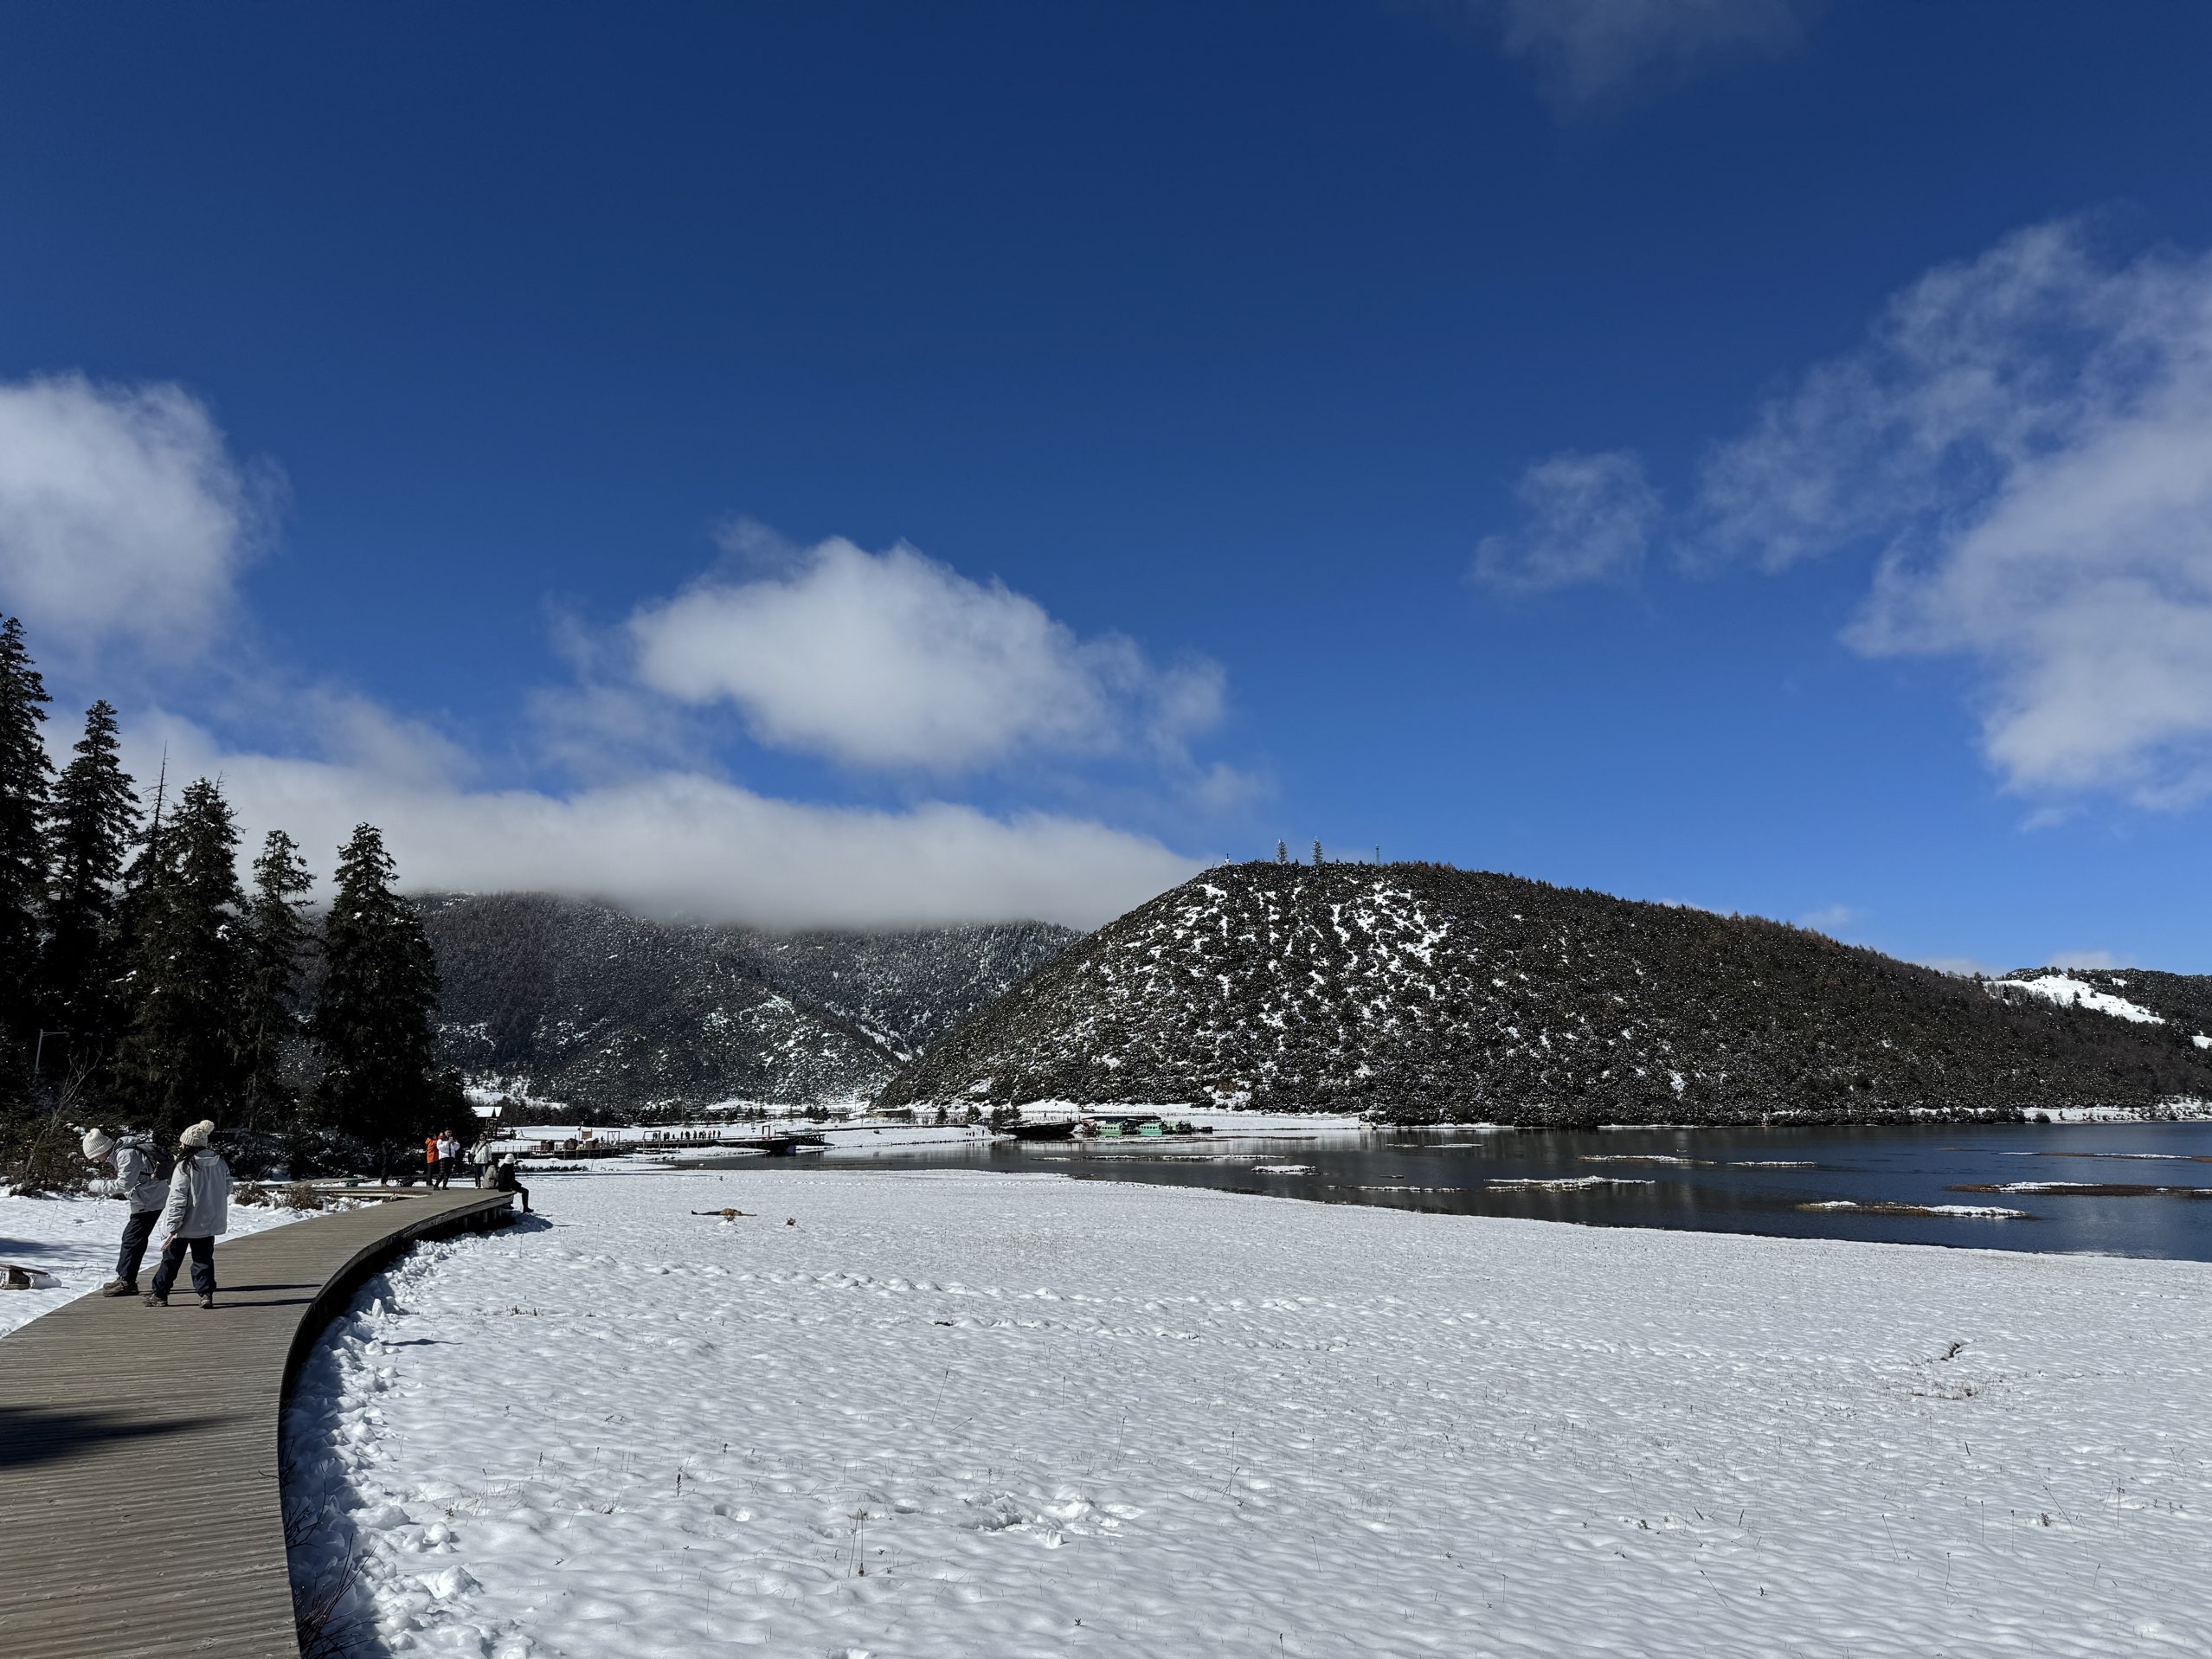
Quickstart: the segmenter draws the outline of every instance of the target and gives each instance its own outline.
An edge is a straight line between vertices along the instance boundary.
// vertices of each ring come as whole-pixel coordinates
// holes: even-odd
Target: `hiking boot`
[[[139,1294],[138,1288],[135,1283],[119,1280],[112,1280],[101,1287],[99,1294],[105,1297],[134,1296]]]
[[[203,1309],[212,1309],[216,1306],[213,1292],[202,1294],[198,1299],[200,1307]]]
[[[158,1307],[166,1308],[168,1304],[167,1296],[150,1292],[144,1296],[142,1299],[145,1305],[151,1307]]]

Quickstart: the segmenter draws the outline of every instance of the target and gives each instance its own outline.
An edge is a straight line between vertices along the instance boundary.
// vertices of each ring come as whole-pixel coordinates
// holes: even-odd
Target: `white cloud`
[[[1860,912],[1852,906],[1838,903],[1820,908],[1796,918],[1796,926],[1833,936],[1837,936],[1841,930],[1849,928],[1860,918]]]
[[[164,661],[189,660],[219,631],[231,608],[235,576],[248,556],[260,516],[257,492],[228,456],[222,436],[204,407],[176,386],[106,387],[74,374],[0,384],[0,602],[22,615],[41,648],[82,656],[118,642]]]
[[[1522,527],[1509,534],[1487,536],[1479,544],[1470,575],[1479,582],[1508,591],[1534,591],[1627,576],[1639,566],[1661,505],[1657,496],[1646,481],[1640,460],[1630,451],[1558,454],[1528,466],[1514,494],[1526,516]]]
[[[1496,29],[1507,53],[1534,63],[1558,94],[1573,102],[1602,96],[1651,74],[1679,76],[1717,57],[1746,54],[1769,55],[1796,48],[1820,0],[1469,0],[1469,11]]]
[[[2030,791],[2115,790],[2151,806],[2193,800],[2212,788],[2212,260],[2148,256],[2122,265],[2098,260],[2078,227],[2059,223],[2017,233],[1975,261],[1934,270],[1894,299],[1862,350],[1817,368],[1761,412],[1751,432],[1709,457],[1701,498],[1702,556],[1751,558],[1772,569],[1857,543],[1882,549],[1874,589],[1846,639],[1868,655],[1964,656],[1983,669],[1984,753],[2012,786]]]
[[[864,767],[949,773],[989,766],[1025,754],[1102,755],[1146,749],[1181,758],[1183,741],[1220,718],[1224,677],[1206,661],[1161,669],[1133,641],[1115,633],[1083,640],[1032,600],[996,582],[979,583],[903,544],[873,555],[843,539],[831,539],[799,556],[789,569],[742,580],[709,578],[630,620],[639,680],[652,690],[690,704],[731,704],[742,711],[756,741]]]
[[[1918,965],[1958,977],[1997,977],[2007,970],[2002,967],[1968,955],[1936,955],[1911,959]]]
[[[336,711],[337,759],[311,759],[229,751],[198,727],[172,717],[134,723],[128,756],[144,781],[166,751],[171,783],[198,775],[219,775],[247,833],[248,857],[266,829],[284,828],[306,848],[312,868],[327,879],[336,848],[364,820],[383,828],[405,885],[412,891],[547,891],[600,898],[643,914],[749,923],[767,927],[923,925],[1032,917],[1092,927],[1195,873],[1201,866],[1151,839],[1082,820],[1035,813],[1000,819],[961,805],[931,803],[895,812],[774,801],[700,773],[662,771],[561,796],[537,791],[471,788],[460,755],[362,704]]]
[[[2128,965],[2112,952],[2101,949],[2077,950],[2059,951],[2051,954],[2042,965],[2078,969],[2107,970],[2121,968]]]

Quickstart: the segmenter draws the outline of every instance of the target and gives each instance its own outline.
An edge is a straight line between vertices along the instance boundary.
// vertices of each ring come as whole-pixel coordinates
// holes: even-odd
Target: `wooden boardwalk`
[[[80,1298],[0,1339],[0,1654],[10,1659],[149,1659],[190,1654],[214,1659],[299,1659],[280,1483],[279,1421],[284,1394],[301,1358],[364,1278],[414,1241],[507,1222],[511,1195],[469,1189],[402,1189],[387,1201],[216,1244],[217,1309],[203,1311],[190,1291],[189,1262],[165,1310],[128,1299]],[[151,1284],[151,1256],[139,1282]]]

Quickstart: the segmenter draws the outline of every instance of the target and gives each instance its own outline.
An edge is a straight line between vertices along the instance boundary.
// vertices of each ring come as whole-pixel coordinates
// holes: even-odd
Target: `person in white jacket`
[[[215,1237],[227,1231],[231,1174],[225,1161],[209,1148],[213,1122],[203,1121],[183,1131],[167,1199],[158,1222],[162,1253],[145,1304],[164,1307],[189,1249],[192,1259],[191,1281],[203,1309],[213,1309],[216,1287],[213,1254]]]
[[[111,1297],[138,1295],[138,1275],[151,1238],[168,1196],[168,1185],[156,1175],[150,1136],[125,1135],[119,1140],[95,1128],[86,1134],[81,1145],[86,1157],[96,1162],[113,1161],[116,1178],[90,1183],[93,1193],[125,1199],[130,1208],[119,1252],[114,1278],[101,1287],[100,1295]]]

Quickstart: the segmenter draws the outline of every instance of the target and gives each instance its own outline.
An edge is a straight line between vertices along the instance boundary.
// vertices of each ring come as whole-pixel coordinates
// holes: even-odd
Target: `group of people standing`
[[[463,1147],[449,1129],[426,1138],[426,1185],[434,1188],[447,1187],[462,1159]],[[472,1173],[480,1180],[484,1163],[490,1154],[488,1137],[481,1139],[466,1151]]]
[[[227,1164],[210,1145],[213,1121],[203,1120],[183,1130],[175,1150],[173,1168],[165,1181],[158,1174],[152,1137],[130,1135],[119,1140],[95,1128],[85,1135],[81,1147],[88,1160],[112,1162],[116,1176],[94,1183],[93,1191],[125,1199],[130,1206],[113,1279],[101,1288],[103,1296],[138,1296],[138,1276],[150,1243],[158,1235],[161,1253],[145,1304],[164,1307],[189,1253],[192,1287],[203,1309],[215,1308],[214,1240],[228,1230],[228,1208],[233,1178]]]
[[[447,1187],[455,1173],[466,1170],[479,1188],[516,1193],[526,1214],[530,1209],[528,1191],[519,1182],[514,1154],[496,1154],[492,1135],[487,1132],[466,1150],[449,1129],[425,1139],[426,1181],[430,1187]]]

